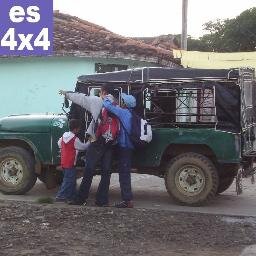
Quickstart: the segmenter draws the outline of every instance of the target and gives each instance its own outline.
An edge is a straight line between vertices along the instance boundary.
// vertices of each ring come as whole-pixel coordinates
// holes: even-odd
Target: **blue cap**
[[[123,100],[125,104],[128,108],[132,108],[136,107],[136,100],[134,96],[125,94],[126,93],[122,93],[121,96],[121,97]]]

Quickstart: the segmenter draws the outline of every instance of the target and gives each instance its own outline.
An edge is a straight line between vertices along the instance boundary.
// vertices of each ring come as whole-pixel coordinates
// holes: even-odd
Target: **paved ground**
[[[250,179],[244,179],[244,190],[242,195],[237,196],[235,190],[235,183],[225,192],[219,196],[207,206],[201,207],[188,207],[176,205],[169,197],[167,192],[166,192],[163,179],[154,176],[133,174],[132,177],[132,182],[134,194],[134,200],[136,208],[156,209],[160,209],[174,211],[195,212],[241,216],[256,216],[256,184],[251,184]],[[0,199],[7,200],[34,201],[41,197],[48,196],[54,197],[57,189],[51,190],[47,190],[42,182],[38,182],[30,192],[23,196],[9,196],[0,194]],[[110,197],[111,203],[119,199],[119,185],[117,173],[112,175],[110,190]],[[92,205],[99,178],[97,175],[93,182],[92,191],[90,199]]]

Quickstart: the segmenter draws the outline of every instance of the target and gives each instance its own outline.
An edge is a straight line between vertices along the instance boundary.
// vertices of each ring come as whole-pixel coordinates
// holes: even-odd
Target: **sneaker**
[[[134,207],[132,201],[121,201],[123,202],[116,203],[114,206],[114,207],[119,208],[133,208]]]
[[[55,200],[56,203],[66,203],[67,201],[68,200],[64,198],[60,198],[56,197]]]
[[[88,203],[86,201],[76,200],[71,200],[73,201],[69,201],[68,204],[71,205],[82,205],[84,206]]]
[[[101,203],[95,202],[95,206],[100,207],[108,207],[111,206],[107,203],[103,204]]]

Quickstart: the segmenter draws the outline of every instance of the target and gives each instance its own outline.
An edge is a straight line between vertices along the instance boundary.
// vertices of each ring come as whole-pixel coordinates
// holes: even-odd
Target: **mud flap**
[[[237,174],[236,177],[236,191],[237,195],[238,195],[242,194],[243,190],[242,182],[243,176],[243,170],[241,169],[239,169]]]
[[[62,173],[60,171],[49,169],[45,169],[39,177],[40,180],[45,184],[47,189],[51,189],[55,188],[61,184],[62,180]]]
[[[255,184],[255,179],[256,167],[254,167],[251,173],[251,183],[254,184]]]
[[[251,181],[252,184],[255,184],[255,179],[254,174],[252,174]]]

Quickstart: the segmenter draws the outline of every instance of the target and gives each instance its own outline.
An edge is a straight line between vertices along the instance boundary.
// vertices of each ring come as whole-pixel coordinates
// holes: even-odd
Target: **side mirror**
[[[69,108],[69,102],[67,98],[64,98],[64,104],[65,108]]]

